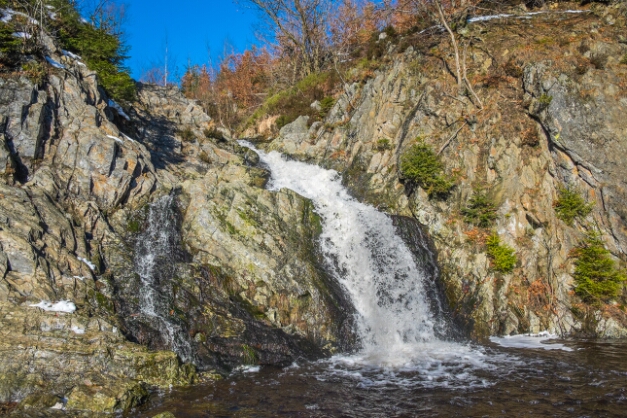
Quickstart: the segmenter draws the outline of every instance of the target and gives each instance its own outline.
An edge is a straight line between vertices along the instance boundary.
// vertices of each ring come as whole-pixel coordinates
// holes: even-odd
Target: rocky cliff
[[[95,413],[127,410],[141,403],[152,388],[188,384],[244,364],[289,364],[299,357],[315,358],[351,345],[350,305],[325,273],[315,246],[321,225],[309,201],[290,191],[269,192],[263,188],[269,173],[254,166],[256,154],[224,140],[205,113],[173,88],[139,86],[139,100],[125,112],[107,98],[97,84],[95,74],[75,59],[65,55],[48,39],[45,55],[58,65],[47,68],[48,76],[38,85],[21,74],[0,78],[0,324],[2,359],[0,366],[0,403],[20,402],[21,414],[29,408],[52,408]]]
[[[389,42],[382,37],[387,53],[377,71],[355,68],[344,77],[356,81],[336,96],[337,102],[325,121],[310,124],[305,116],[286,126],[266,146],[298,159],[338,170],[354,194],[389,213],[416,217],[428,230],[437,247],[444,285],[455,318],[473,337],[547,330],[563,335],[580,335],[612,338],[627,336],[624,294],[607,303],[587,305],[574,292],[575,249],[590,231],[598,231],[616,261],[625,260],[624,161],[627,100],[625,85],[627,78],[624,5],[570,11],[556,10],[530,14],[520,9],[508,18],[485,19],[456,28],[465,51],[467,71],[480,100],[457,86],[453,71],[453,50],[445,33],[422,32]],[[427,192],[404,179],[399,167],[403,155],[416,143],[424,143],[440,156],[447,173],[454,179],[455,187],[446,198],[430,198]],[[563,189],[574,190],[595,206],[590,214],[571,223],[560,219],[555,207]],[[511,274],[496,271],[487,251],[486,240],[491,232],[515,250],[518,262]],[[495,224],[487,229],[471,224],[463,214],[473,196],[480,193],[497,207]]]
[[[43,81],[35,83],[21,74],[0,78],[0,348],[0,403],[20,402],[20,414],[54,414],[54,408],[90,414],[127,410],[142,402],[152,388],[189,384],[245,364],[287,365],[299,357],[314,358],[353,347],[351,303],[327,273],[317,247],[321,222],[310,201],[289,190],[274,192],[264,189],[270,173],[258,165],[258,156],[225,136],[199,106],[183,97],[177,89],[140,85],[138,101],[123,111],[103,94],[92,71],[61,52],[49,38],[44,52],[60,66],[50,66]],[[604,304],[585,304],[574,292],[572,252],[589,231],[598,230],[617,262],[626,258],[624,153],[627,124],[625,17],[622,7],[597,7],[577,13],[554,12],[474,23],[456,28],[465,48],[467,70],[481,102],[458,87],[450,70],[451,48],[443,34],[417,33],[393,42],[382,38],[387,52],[381,61],[346,73],[348,84],[323,122],[311,124],[303,117],[284,127],[274,138],[257,138],[261,146],[339,171],[353,195],[393,215],[408,240],[420,231],[409,217],[423,224],[435,244],[442,284],[454,320],[473,337],[549,330],[565,335],[626,337],[625,293]],[[456,185],[448,196],[434,199],[399,173],[400,158],[421,140],[437,152]],[[576,190],[595,206],[588,215],[566,223],[554,209],[563,188]],[[472,196],[484,192],[497,208],[495,224],[489,229],[472,224],[462,215]],[[485,243],[492,231],[515,250],[518,262],[511,273],[496,272]]]

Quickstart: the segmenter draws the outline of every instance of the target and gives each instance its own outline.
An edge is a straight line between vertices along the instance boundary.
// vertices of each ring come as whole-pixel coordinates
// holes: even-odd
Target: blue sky
[[[125,25],[126,41],[131,48],[127,64],[130,68],[134,78],[139,79],[142,72],[164,61],[166,39],[167,37],[170,61],[174,61],[178,67],[179,75],[183,74],[188,62],[200,64],[209,62],[209,50],[214,61],[223,55],[226,41],[238,52],[255,43],[254,28],[259,16],[256,12],[242,4],[237,4],[232,0],[120,0],[129,5],[129,16]]]

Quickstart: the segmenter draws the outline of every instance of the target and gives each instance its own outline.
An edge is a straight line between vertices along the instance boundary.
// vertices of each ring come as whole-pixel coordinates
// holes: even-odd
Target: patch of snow
[[[86,259],[81,257],[77,257],[79,261],[81,261],[87,265],[92,271],[95,271],[96,267],[93,263]]]
[[[4,15],[2,19],[0,19],[3,23],[7,24],[12,20],[13,16],[16,13],[11,9],[1,9],[0,7],[0,10]]]
[[[537,15],[550,13],[565,14],[572,14],[585,13],[585,10],[566,10],[564,11],[542,11],[532,12],[526,13],[522,15],[502,14],[481,16],[472,17],[467,20],[468,23],[481,22],[488,21],[496,19],[508,18],[512,18],[527,19],[533,16]]]
[[[261,367],[257,365],[258,366],[247,365],[243,365],[238,367],[235,369],[243,373],[256,373],[260,371]]]
[[[85,278],[85,276],[73,276],[73,278],[79,280],[83,281]]]
[[[12,20],[13,16],[18,15],[24,17],[28,19],[29,23],[36,25],[40,24],[37,20],[26,14],[21,12],[15,11],[14,10],[10,8],[4,9],[0,8],[0,12],[2,12],[5,16],[1,19],[0,20],[4,23],[8,23]]]
[[[57,402],[53,407],[52,405],[51,409],[61,410],[65,408],[64,407],[63,403],[59,402]]]
[[[42,301],[37,304],[32,304],[28,306],[33,307],[37,307],[42,309],[46,311],[72,313],[76,311],[76,307],[74,303],[69,301],[61,301],[54,303],[47,301]]]
[[[130,117],[128,116],[120,105],[111,99],[108,100],[108,105],[117,111],[117,113],[128,121],[130,121]]]
[[[121,133],[122,135],[123,136],[128,140],[133,143],[137,142],[125,134],[123,133]]]
[[[63,50],[61,50],[61,51],[63,55],[73,59],[76,60],[78,60],[83,59],[80,56],[69,51]]]
[[[62,64],[56,61],[50,57],[48,56],[45,57],[45,58],[47,62],[55,68],[64,69],[66,69],[66,67]]]
[[[81,335],[85,333],[85,329],[80,327],[76,325],[72,325],[71,327],[71,331],[72,331],[76,334],[77,334]]]
[[[109,135],[107,135],[107,137],[115,140],[116,142],[123,143],[123,140],[117,137]]]
[[[84,63],[80,61],[76,61],[77,64],[81,66],[86,67],[86,63],[85,65]]]
[[[558,338],[558,336],[545,331],[538,334],[523,334],[501,337],[490,337],[490,341],[503,347],[510,348],[529,348],[534,349],[555,350],[572,351],[574,350],[560,343],[550,344],[544,343],[545,341]]]
[[[30,39],[32,37],[31,34],[24,32],[16,32],[11,35],[18,38],[26,39]]]
[[[57,13],[49,11],[47,13],[50,18],[50,19],[55,20],[56,20],[57,16]]]
[[[86,24],[90,24],[90,22],[85,18],[84,17],[80,17],[80,19],[81,23]]]

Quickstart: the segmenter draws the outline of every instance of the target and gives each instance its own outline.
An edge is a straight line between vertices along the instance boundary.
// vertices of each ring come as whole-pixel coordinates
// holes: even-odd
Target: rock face
[[[406,50],[389,43],[388,48],[391,63],[379,69],[370,79],[347,86],[325,121],[309,125],[304,117],[282,128],[278,137],[265,146],[302,160],[338,170],[353,194],[392,214],[412,216],[424,224],[436,245],[446,296],[457,319],[473,337],[482,339],[490,335],[550,330],[563,335],[591,335],[613,338],[624,334],[627,317],[619,299],[601,307],[585,306],[574,293],[574,259],[570,254],[588,231],[598,229],[617,261],[625,259],[625,151],[627,134],[625,85],[627,66],[618,62],[627,53],[627,45],[607,39],[621,39],[619,34],[625,27],[625,14],[620,8],[603,8],[596,14],[569,15],[556,13],[525,20],[502,21],[460,28],[461,37],[469,42],[467,65],[483,107],[470,96],[459,96],[455,80],[442,64],[453,60],[452,49],[444,38],[407,37],[400,42]],[[446,199],[430,199],[426,192],[405,182],[399,172],[399,159],[408,148],[422,140],[440,155],[448,174],[454,175],[456,186]],[[569,225],[558,218],[554,208],[560,188],[571,188],[595,204],[592,214]],[[476,190],[485,192],[498,207],[496,223],[489,229],[468,224],[462,212]],[[497,233],[501,240],[515,249],[518,261],[514,272],[505,274],[494,271],[484,243],[491,231]],[[536,40],[532,46],[518,42],[522,34]],[[554,33],[555,26],[567,28],[569,36]],[[348,76],[360,81],[359,69]],[[615,35],[600,39],[599,32]]]
[[[49,407],[105,413],[126,410],[142,403],[153,386],[183,385],[242,364],[288,364],[298,357],[318,357],[349,346],[352,338],[351,307],[323,269],[315,246],[321,227],[310,201],[290,191],[272,192],[262,189],[270,174],[253,164],[257,155],[232,143],[217,142],[203,136],[213,122],[201,109],[174,89],[139,86],[139,100],[128,110],[130,121],[118,114],[99,89],[93,72],[53,50],[51,56],[68,68],[51,70],[47,79],[38,87],[25,78],[0,79],[0,322],[2,361],[0,365],[0,403],[20,401],[21,413]]]

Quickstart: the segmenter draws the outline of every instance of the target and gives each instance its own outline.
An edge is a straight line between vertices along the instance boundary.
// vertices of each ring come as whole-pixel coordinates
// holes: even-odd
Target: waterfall
[[[243,141],[239,143],[258,152],[261,161],[272,172],[268,188],[272,190],[288,188],[312,200],[317,213],[321,216],[323,228],[320,240],[320,246],[331,274],[339,281],[349,295],[356,310],[357,332],[361,346],[360,352],[350,356],[340,356],[345,362],[380,367],[400,367],[420,365],[429,369],[441,367],[449,362],[456,362],[457,373],[469,362],[476,362],[467,358],[472,349],[467,346],[441,339],[435,331],[441,321],[431,308],[427,286],[432,284],[426,273],[416,262],[413,255],[405,243],[399,236],[389,216],[351,197],[341,182],[341,176],[335,171],[295,161],[288,161],[278,152],[265,153],[257,150],[249,143]]]
[[[151,324],[157,326],[167,346],[177,353],[184,362],[191,361],[192,350],[185,331],[176,321],[173,316],[169,301],[170,295],[166,290],[168,286],[161,286],[173,276],[173,268],[177,258],[178,242],[178,234],[177,215],[175,211],[174,195],[168,195],[160,198],[150,205],[147,221],[147,228],[139,235],[135,248],[135,271],[140,277],[141,288],[139,292],[139,304],[141,313],[152,320]]]

